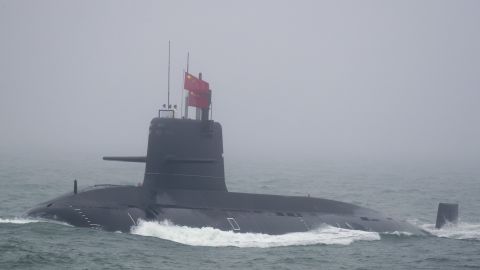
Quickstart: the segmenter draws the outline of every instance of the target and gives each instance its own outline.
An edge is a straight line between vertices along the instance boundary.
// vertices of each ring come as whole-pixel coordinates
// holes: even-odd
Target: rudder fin
[[[458,220],[458,213],[459,205],[455,203],[456,204],[450,203],[439,203],[438,207],[436,223],[435,228],[438,229],[442,228],[445,224],[450,223],[457,224]]]

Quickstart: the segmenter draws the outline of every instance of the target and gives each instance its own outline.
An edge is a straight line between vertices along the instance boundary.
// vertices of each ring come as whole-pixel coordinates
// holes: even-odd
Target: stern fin
[[[439,203],[435,228],[438,229],[442,228],[445,224],[450,223],[457,224],[458,220],[458,213],[459,205],[455,203],[456,204],[448,203]]]

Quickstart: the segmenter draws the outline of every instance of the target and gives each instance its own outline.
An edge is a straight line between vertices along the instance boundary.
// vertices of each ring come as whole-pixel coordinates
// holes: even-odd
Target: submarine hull
[[[211,107],[211,91],[207,82],[186,72],[184,88],[190,92],[187,99],[185,117],[175,118],[175,110],[170,109],[170,104],[149,122],[147,154],[143,156],[103,157],[107,160],[145,163],[145,172],[142,186],[97,185],[77,192],[76,180],[74,184],[74,192],[43,203],[28,212],[29,216],[56,220],[76,226],[115,231],[129,232],[140,220],[153,221],[162,221],[167,220],[178,225],[194,227],[211,227],[229,231],[274,234],[309,231],[325,224],[341,228],[380,232],[405,232],[413,234],[429,234],[424,231],[405,222],[399,221],[373,210],[344,202],[317,198],[228,192],[225,178],[222,129],[221,124],[208,118]],[[189,119],[187,114],[189,105],[197,108],[197,119]],[[458,215],[447,211],[440,216],[445,220]]]
[[[424,235],[428,233],[410,224],[383,215],[376,211],[355,205],[332,200],[306,197],[269,195],[214,191],[182,190],[163,190],[153,193],[149,190],[142,187],[128,186],[97,186],[75,194],[68,194],[41,204],[27,213],[29,216],[65,222],[74,226],[114,231],[130,232],[131,228],[137,225],[139,220],[154,221],[162,221],[167,220],[177,225],[193,227],[211,227],[223,230],[239,232],[261,233],[273,235],[313,230],[323,225],[328,225],[341,228],[379,232],[405,232],[418,235]]]
[[[164,118],[156,117],[150,122],[147,155],[143,157],[107,157],[103,159],[146,163],[144,180],[142,186],[97,185],[83,190],[77,193],[75,187],[73,192],[39,205],[27,213],[31,216],[56,220],[76,226],[115,231],[129,232],[132,226],[137,225],[139,220],[154,221],[168,220],[178,225],[194,227],[211,227],[229,231],[274,234],[309,231],[325,224],[341,228],[380,232],[406,232],[414,234],[427,234],[420,229],[405,222],[399,221],[370,209],[339,201],[317,198],[229,192],[226,187],[224,170],[222,128],[219,123],[209,120],[202,121],[187,119]]]

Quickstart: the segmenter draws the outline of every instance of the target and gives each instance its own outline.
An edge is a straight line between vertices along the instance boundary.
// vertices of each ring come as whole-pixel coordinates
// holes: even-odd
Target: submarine
[[[176,110],[169,104],[158,111],[158,115],[152,119],[149,126],[147,156],[104,156],[103,160],[145,163],[144,179],[142,185],[122,185],[100,184],[79,190],[75,179],[72,190],[63,196],[41,203],[27,212],[26,216],[63,222],[74,226],[113,231],[128,232],[142,220],[149,221],[168,221],[176,225],[192,227],[210,227],[222,230],[244,233],[258,233],[274,235],[309,231],[325,225],[346,229],[370,231],[382,233],[387,232],[404,232],[416,235],[429,235],[426,231],[409,223],[389,216],[368,208],[345,202],[307,196],[288,196],[231,192],[227,190],[224,168],[222,128],[221,124],[211,119],[211,101],[212,93],[208,83],[202,79],[201,72],[197,77],[185,71],[184,87],[188,94],[185,99],[185,112],[183,117],[176,115]],[[440,228],[448,223],[455,223],[458,217],[458,205],[441,203],[438,208],[436,227]],[[188,116],[188,107],[194,107],[196,114],[192,120]]]

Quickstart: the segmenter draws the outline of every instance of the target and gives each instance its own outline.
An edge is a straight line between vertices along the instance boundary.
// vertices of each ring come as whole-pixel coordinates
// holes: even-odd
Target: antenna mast
[[[170,41],[169,39],[168,48],[168,84],[167,89],[168,93],[167,100],[167,108],[170,109]]]

